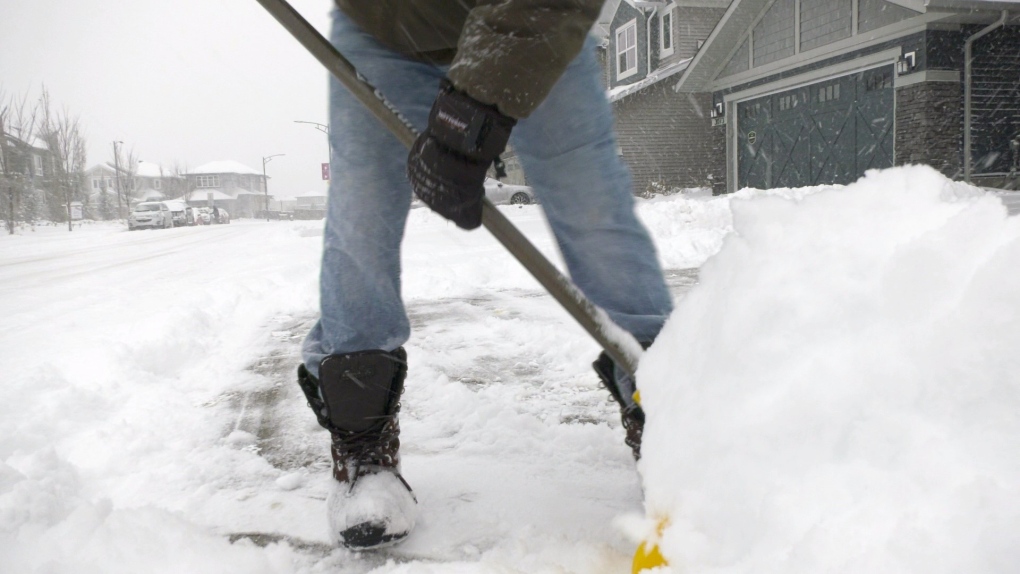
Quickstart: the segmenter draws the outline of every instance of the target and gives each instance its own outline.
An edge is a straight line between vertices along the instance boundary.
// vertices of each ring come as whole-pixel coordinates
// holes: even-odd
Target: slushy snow
[[[407,542],[381,553],[354,554],[333,547],[325,523],[330,486],[328,435],[318,427],[295,382],[299,342],[316,315],[321,222],[258,222],[130,233],[114,225],[38,229],[0,238],[0,571],[15,573],[384,573],[627,572],[635,543],[666,516],[661,544],[674,572],[927,572],[1014,573],[1020,527],[1018,432],[1020,353],[1020,225],[997,197],[946,179],[927,167],[875,171],[853,186],[741,192],[721,197],[675,195],[639,202],[638,212],[654,236],[678,306],[637,375],[649,419],[638,477],[615,408],[589,368],[599,349],[486,232],[464,233],[424,209],[412,210],[405,240],[403,286],[413,329],[401,419],[403,472],[419,500],[418,525]],[[537,206],[500,208],[548,257],[559,260]]]

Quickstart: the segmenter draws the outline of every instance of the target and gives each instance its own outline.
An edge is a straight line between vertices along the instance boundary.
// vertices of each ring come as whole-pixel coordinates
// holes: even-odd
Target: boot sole
[[[409,532],[387,534],[384,527],[371,524],[362,524],[347,529],[340,533],[343,548],[354,551],[366,551],[384,548],[395,545],[407,538]]]

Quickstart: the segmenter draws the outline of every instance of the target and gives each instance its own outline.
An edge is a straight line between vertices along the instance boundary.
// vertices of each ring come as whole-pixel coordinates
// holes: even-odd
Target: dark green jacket
[[[368,32],[394,50],[416,58],[440,64],[450,64],[449,77],[456,87],[480,101],[496,105],[503,113],[518,118],[526,117],[542,102],[568,65],[579,52],[604,0],[335,0],[341,10]]]

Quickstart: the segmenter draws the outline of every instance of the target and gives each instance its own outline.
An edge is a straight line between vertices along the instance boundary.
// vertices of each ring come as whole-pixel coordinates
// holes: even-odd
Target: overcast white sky
[[[176,160],[192,168],[213,160],[235,160],[261,171],[263,156],[286,153],[267,164],[270,193],[283,197],[326,188],[320,177],[320,163],[327,161],[327,137],[312,126],[293,123],[297,120],[327,123],[327,72],[254,0],[0,0],[0,86],[8,93],[37,95],[45,83],[55,104],[81,116],[88,140],[89,165],[112,160],[112,141],[119,140],[140,159],[170,166]],[[324,36],[328,33],[331,0],[289,0]]]

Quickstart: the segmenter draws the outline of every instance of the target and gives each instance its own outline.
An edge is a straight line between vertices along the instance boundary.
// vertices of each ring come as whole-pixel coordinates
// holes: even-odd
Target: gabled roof
[[[207,163],[193,170],[189,171],[189,174],[194,174],[198,175],[207,174],[238,174],[261,175],[261,173],[239,162],[231,160],[221,160]]]
[[[98,171],[113,173],[117,172],[116,171],[113,166],[111,166],[106,163],[99,163],[101,164],[96,164],[86,170],[85,173],[92,175]]]
[[[722,17],[675,86],[677,92],[697,92],[708,91],[710,83],[726,63],[763,10],[769,5],[770,0],[733,0]],[[887,0],[920,13],[938,12],[947,13],[955,11],[968,11],[968,21],[994,20],[998,15],[997,11],[1005,9],[1020,10],[1020,0]]]
[[[141,161],[138,162],[136,173],[137,176],[155,178],[159,178],[169,174],[168,170],[163,170],[159,164],[153,162]]]

